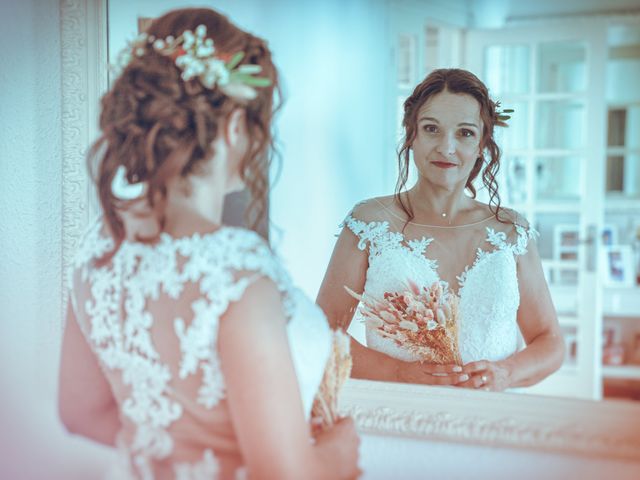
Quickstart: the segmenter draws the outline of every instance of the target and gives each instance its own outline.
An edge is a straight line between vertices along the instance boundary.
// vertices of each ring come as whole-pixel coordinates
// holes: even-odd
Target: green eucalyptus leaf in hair
[[[227,69],[232,70],[237,66],[238,66],[244,57],[245,53],[241,51],[236,53],[226,65]]]
[[[246,74],[254,74],[259,73],[262,71],[262,67],[259,65],[254,65],[246,64],[244,65],[240,65],[237,69],[239,73]]]
[[[269,78],[263,77],[249,77],[249,78],[245,80],[245,83],[252,86],[259,87],[266,87],[270,86],[272,82]]]
[[[258,87],[266,87],[271,85],[271,79],[264,77],[255,77],[248,74],[242,73],[236,71],[231,73],[230,77],[230,81],[235,82],[240,82],[247,85]]]

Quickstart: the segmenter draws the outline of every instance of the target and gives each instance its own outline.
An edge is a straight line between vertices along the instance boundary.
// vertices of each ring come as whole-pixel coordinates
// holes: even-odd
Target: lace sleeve
[[[228,257],[228,265],[235,277],[240,289],[239,295],[242,296],[247,287],[260,278],[266,277],[272,280],[281,292],[285,293],[291,289],[291,279],[279,258],[271,249],[264,239],[254,232],[241,229],[233,229],[231,235],[230,244],[235,245]]]
[[[204,244],[198,249],[201,254],[200,258],[196,260],[195,265],[200,262],[211,265],[211,268],[203,268],[201,280],[201,290],[218,316],[222,315],[227,309],[230,303],[240,300],[249,286],[259,279],[266,277],[273,281],[282,295],[285,306],[285,313],[288,317],[287,298],[292,286],[290,278],[277,256],[263,239],[254,232],[242,229],[227,228],[222,234],[223,238],[210,245]]]
[[[219,320],[231,304],[241,300],[247,288],[261,278],[269,278],[275,283],[282,296],[283,306],[287,319],[291,318],[292,307],[290,278],[281,263],[264,240],[253,232],[244,229],[226,228],[212,245],[205,243],[196,247],[191,257],[194,271],[201,271],[200,286],[204,298],[193,303],[192,308],[194,316],[190,324],[179,318],[174,321],[174,330],[179,340],[182,357],[179,368],[179,378],[184,378],[196,372],[200,368],[203,374],[202,385],[198,393],[198,402],[208,408],[214,407],[224,396],[224,382],[216,349],[209,348],[216,343]],[[201,265],[208,265],[205,269]]]
[[[487,227],[487,241],[495,247],[501,250],[510,250],[515,256],[527,254],[529,242],[538,238],[539,234],[536,229],[531,226],[528,222],[518,215],[513,222],[513,232],[498,231],[490,227]]]
[[[388,222],[384,221],[376,222],[377,221],[365,222],[354,217],[353,209],[347,216],[344,221],[340,224],[340,228],[346,227],[359,239],[358,246],[359,250],[365,250],[369,244],[374,243],[377,238],[388,232],[389,226]]]
[[[515,244],[512,245],[512,248],[514,255],[523,255],[527,253],[527,247],[530,240],[536,240],[539,236],[539,232],[534,228],[530,225],[523,226],[519,224],[515,224],[516,235],[516,239]]]

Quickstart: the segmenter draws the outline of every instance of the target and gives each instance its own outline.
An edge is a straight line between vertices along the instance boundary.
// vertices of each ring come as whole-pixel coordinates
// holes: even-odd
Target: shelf
[[[559,269],[571,269],[578,270],[580,263],[576,260],[568,260],[554,259],[550,259],[544,258],[542,261],[543,266],[550,268]]]
[[[575,376],[578,372],[578,367],[575,360],[565,360],[565,361],[560,368],[557,373],[565,375]]]
[[[610,318],[640,317],[640,287],[606,287],[603,291],[602,300],[603,316]],[[555,285],[550,287],[552,299],[559,316],[567,318],[578,309],[577,286],[565,286]],[[568,320],[567,325],[572,323]]]
[[[640,317],[640,287],[605,287],[603,294],[603,315],[607,317]]]
[[[602,372],[603,378],[610,379],[635,379],[640,380],[640,365],[628,365],[612,366],[608,365],[602,367]]]
[[[579,320],[574,316],[578,309],[577,290],[575,286],[557,286],[557,285],[550,288],[551,297],[556,310],[559,317],[572,317],[576,318],[576,324]]]
[[[559,314],[561,315],[558,315],[558,321],[561,327],[578,327],[579,323],[580,323],[578,318],[574,316],[563,315]]]
[[[610,213],[619,211],[624,213],[640,211],[640,198],[627,198],[620,196],[613,196],[605,199],[605,212]]]

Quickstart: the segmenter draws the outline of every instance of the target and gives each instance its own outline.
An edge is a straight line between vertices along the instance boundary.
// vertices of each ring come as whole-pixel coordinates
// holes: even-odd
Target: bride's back
[[[259,275],[267,275],[284,285],[286,278],[264,242],[254,233],[246,230],[224,227],[215,232],[176,239],[165,234],[153,245],[125,241],[106,265],[97,267],[95,262],[113,246],[99,221],[83,239],[75,264],[71,299],[78,322],[89,344],[98,358],[118,404],[123,427],[118,438],[119,447],[131,454],[132,463],[139,472],[151,470],[158,479],[183,468],[222,469],[223,479],[243,463],[225,399],[224,383],[217,351],[218,322],[230,303],[238,299],[248,284]]]

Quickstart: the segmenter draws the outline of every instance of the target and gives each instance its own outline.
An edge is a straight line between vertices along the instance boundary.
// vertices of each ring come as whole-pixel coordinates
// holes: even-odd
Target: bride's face
[[[480,105],[472,96],[465,94],[454,94],[445,90],[429,98],[418,111],[416,136],[412,144],[414,159],[419,175],[423,179],[444,188],[451,189],[461,183],[465,184],[474,164],[480,153],[480,140],[483,128],[480,115]]]

